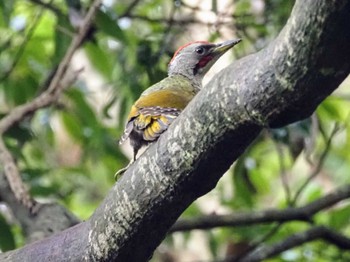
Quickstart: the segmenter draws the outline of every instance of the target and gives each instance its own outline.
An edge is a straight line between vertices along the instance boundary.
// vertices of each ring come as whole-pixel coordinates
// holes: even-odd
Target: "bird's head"
[[[191,80],[196,84],[201,85],[201,82],[204,76],[217,60],[228,50],[237,44],[242,40],[238,39],[236,40],[230,40],[222,43],[216,44],[211,43],[204,41],[198,41],[190,43],[180,47],[175,53],[168,66],[168,72],[169,76],[176,75],[182,75],[189,78]]]

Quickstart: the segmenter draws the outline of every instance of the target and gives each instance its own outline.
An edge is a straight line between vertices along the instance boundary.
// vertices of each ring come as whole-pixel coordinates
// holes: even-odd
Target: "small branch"
[[[29,1],[35,4],[39,5],[53,12],[54,13],[56,13],[54,14],[58,16],[62,16],[64,15],[62,11],[57,7],[52,4],[52,2],[48,3],[46,3],[40,0],[31,0]]]
[[[160,44],[160,48],[156,54],[155,55],[158,61],[165,52],[167,48],[169,45],[170,40],[169,39],[172,32],[172,29],[175,23],[171,22],[170,23],[169,22],[164,30],[164,35],[162,39],[162,43]],[[177,9],[176,7],[172,7],[171,11],[170,12],[170,17],[169,21],[174,21],[174,19]]]
[[[192,220],[184,219],[178,220],[170,230],[169,232],[187,231],[197,229],[209,229],[219,227],[230,227],[251,225],[260,223],[283,222],[293,221],[296,220],[309,222],[315,214],[324,209],[328,208],[342,200],[350,198],[350,184],[338,188],[325,196],[302,207],[292,208],[288,208],[281,210],[274,209],[262,211],[225,215],[215,215],[205,216]]]
[[[333,129],[326,142],[325,148],[319,159],[317,164],[313,171],[302,185],[298,190],[292,200],[292,205],[295,205],[303,191],[308,185],[320,172],[321,171],[326,158],[330,150],[333,138],[338,131],[339,129],[339,125],[335,124]]]
[[[285,165],[284,160],[284,154],[283,149],[281,145],[278,141],[273,140],[273,142],[275,145],[279,161],[280,167],[280,176],[283,188],[284,188],[285,196],[287,205],[290,206],[291,206],[292,201],[291,200],[291,192],[288,179]]]
[[[305,146],[304,150],[305,154],[305,159],[307,163],[312,164],[311,155],[315,148],[316,140],[317,137],[320,132],[320,128],[319,121],[318,117],[316,113],[313,113],[311,117],[311,129],[310,136],[307,142],[305,140]]]
[[[260,249],[258,248],[262,245],[269,239],[279,231],[282,225],[282,223],[279,223],[273,227],[270,231],[259,239],[254,241],[254,243],[250,244],[248,248],[243,252],[237,256],[233,257],[229,257],[228,260],[226,258],[224,262],[228,262],[239,261],[244,258],[251,253],[255,252],[255,250]]]
[[[279,254],[287,250],[318,239],[322,239],[342,249],[350,249],[350,238],[336,232],[326,227],[322,226],[317,226],[310,229],[300,233],[297,233],[287,238],[283,241],[275,244],[271,246],[262,247],[239,261],[240,262],[250,262],[261,261]]]
[[[175,24],[179,25],[196,24],[200,24],[208,26],[213,26],[224,25],[228,24],[231,25],[233,21],[219,22],[207,22],[192,18],[175,19],[173,18],[169,19],[165,18],[151,18],[147,16],[139,15],[129,14],[127,15],[122,16],[119,18],[125,18],[136,19],[152,23],[158,23]]]
[[[121,16],[122,17],[129,16],[132,12],[133,10],[137,5],[140,1],[141,0],[133,0],[129,5]]]
[[[9,183],[11,189],[17,200],[19,200],[23,205],[32,210],[36,203],[31,197],[27,189],[27,188],[23,182],[19,173],[18,167],[16,166],[15,161],[13,157],[7,148],[3,140],[0,136],[0,163],[2,164],[4,172]]]

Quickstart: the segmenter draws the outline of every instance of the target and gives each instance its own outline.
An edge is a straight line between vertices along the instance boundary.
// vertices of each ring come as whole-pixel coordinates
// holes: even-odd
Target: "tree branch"
[[[7,148],[3,140],[0,136],[0,162],[2,165],[5,176],[16,199],[28,209],[33,211],[36,203],[30,195],[26,186],[23,182],[19,173],[19,171],[14,159],[10,152]]]
[[[125,11],[119,16],[122,17],[127,17],[131,14],[135,7],[139,4],[140,0],[133,0],[127,7]]]
[[[321,171],[324,164],[326,158],[330,150],[334,136],[339,130],[339,128],[338,124],[335,124],[331,133],[325,142],[325,147],[319,159],[318,160],[316,165],[313,171],[307,178],[297,191],[291,202],[292,205],[295,205],[298,200],[300,196],[303,192],[304,190],[309,184]]]
[[[121,16],[123,18],[127,18],[140,20],[152,23],[161,23],[179,25],[181,26],[189,24],[199,24],[209,26],[228,25],[232,26],[232,21],[226,21],[210,22],[202,21],[198,19],[191,17],[179,19],[171,18],[170,19],[164,18],[152,18],[147,16],[141,15],[130,14],[126,14]],[[228,18],[232,18],[232,15],[228,16],[226,17]]]
[[[285,159],[284,152],[282,146],[279,141],[272,140],[275,146],[277,152],[280,169],[280,176],[282,185],[284,189],[286,202],[288,206],[292,206],[291,203],[291,192],[287,175],[285,163],[284,164]]]
[[[261,223],[282,222],[286,222],[296,220],[310,222],[315,214],[345,199],[350,198],[350,184],[343,186],[336,189],[331,193],[302,207],[288,208],[281,210],[272,209],[263,211],[242,213],[226,215],[211,215],[189,220],[190,219],[184,219],[178,220],[170,230],[169,232],[186,231],[197,229],[210,229],[218,227],[230,226],[228,227],[245,226]]]
[[[221,176],[255,138],[265,126],[278,127],[302,119],[310,115],[315,109],[330,93],[334,91],[350,72],[350,50],[348,46],[350,39],[350,2],[346,0],[330,1],[326,0],[312,1],[297,0],[290,18],[280,35],[269,46],[257,53],[246,57],[231,65],[219,73],[194,99],[170,127],[128,170],[112,189],[90,219],[69,229],[44,240],[4,254],[0,254],[2,261],[33,259],[43,261],[61,261],[63,257],[69,257],[70,261],[147,261],[178,217],[195,199],[213,189]]]
[[[289,237],[282,241],[271,246],[266,246],[262,247],[251,253],[245,257],[237,261],[242,262],[257,262],[274,256],[283,252],[287,250],[318,239],[322,239],[342,249],[350,249],[350,239],[326,227],[322,226],[316,226],[303,232],[295,234]]]
[[[51,11],[56,15],[58,16],[62,16],[64,15],[62,11],[59,8],[52,4],[52,1],[48,3],[44,2],[40,0],[29,0],[33,3],[41,6]]]

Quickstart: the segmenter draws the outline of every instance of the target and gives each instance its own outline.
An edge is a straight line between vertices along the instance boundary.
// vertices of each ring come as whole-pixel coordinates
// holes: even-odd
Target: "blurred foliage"
[[[33,196],[46,201],[59,201],[82,219],[88,218],[114,183],[113,173],[127,164],[128,160],[117,144],[130,106],[144,89],[166,76],[166,67],[176,47],[190,40],[207,39],[217,41],[238,37],[243,38],[243,42],[232,51],[231,57],[239,58],[262,48],[275,38],[289,17],[294,1],[266,0],[199,1],[208,4],[195,6],[189,1],[174,0],[120,1],[108,0],[97,15],[94,27],[83,44],[72,66],[72,71],[84,69],[76,83],[67,90],[57,103],[28,117],[6,133],[6,143],[17,160],[24,180],[30,185]],[[226,213],[303,205],[322,196],[337,186],[350,182],[350,170],[349,85],[348,81],[323,103],[312,118],[280,129],[264,131],[247,150],[224,177],[215,190],[197,201],[184,212],[183,217],[192,218],[213,212]],[[68,47],[81,15],[88,7],[90,1],[36,0],[0,1],[0,115],[4,115],[18,105],[31,100],[45,89]],[[258,225],[249,227],[216,229],[203,233],[201,242],[208,251],[201,253],[194,253],[191,248],[195,233],[177,233],[168,237],[154,257],[152,261],[172,261],[176,258],[180,261],[197,261],[204,258],[216,260],[234,254],[243,246],[260,240],[273,229],[275,225]],[[286,252],[268,261],[350,261],[350,255],[319,240]],[[23,237],[14,218],[5,219],[6,209],[0,209],[0,250],[5,251],[23,245]],[[315,218],[315,223],[325,225],[349,234],[350,205],[344,204],[319,214]],[[286,223],[264,242],[275,243],[294,233],[307,229],[308,225],[300,222]],[[295,197],[297,190],[318,165],[323,165],[316,177]],[[325,160],[319,161],[322,154],[326,155]]]

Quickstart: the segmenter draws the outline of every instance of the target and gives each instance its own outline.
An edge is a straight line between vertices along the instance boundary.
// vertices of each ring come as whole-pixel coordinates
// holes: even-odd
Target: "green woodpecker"
[[[133,158],[127,167],[117,172],[116,176],[125,171],[135,159],[140,148],[148,144],[157,140],[159,136],[163,133],[199,91],[202,86],[202,80],[204,76],[217,60],[228,50],[241,41],[239,38],[238,40],[232,40],[217,44],[213,44],[205,41],[198,41],[187,44],[179,48],[175,53],[168,66],[168,77],[150,87],[142,93],[140,97],[132,107],[128,117],[124,132],[119,143],[122,144],[128,137],[133,150]]]

